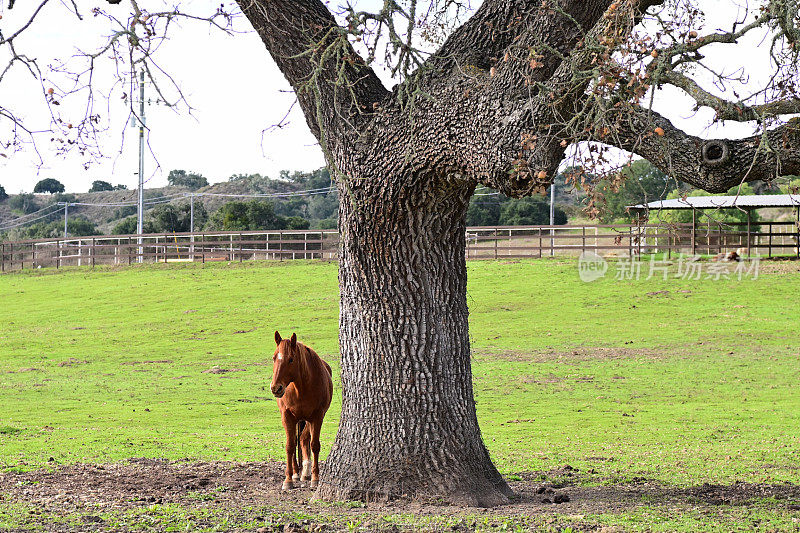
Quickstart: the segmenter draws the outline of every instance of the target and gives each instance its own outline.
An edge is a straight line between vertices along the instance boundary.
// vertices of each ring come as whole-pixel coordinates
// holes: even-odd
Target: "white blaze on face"
[[[277,359],[279,360],[283,360],[283,354],[280,352],[279,351]]]

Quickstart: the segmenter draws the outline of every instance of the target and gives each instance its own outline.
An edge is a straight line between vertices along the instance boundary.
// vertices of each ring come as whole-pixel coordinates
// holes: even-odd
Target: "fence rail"
[[[800,226],[794,222],[759,222],[751,225],[746,223],[694,226],[690,224],[658,225],[591,225],[472,227],[466,229],[466,259],[488,259],[538,257],[560,255],[577,255],[585,251],[593,251],[602,255],[616,255],[623,256],[657,252],[714,254],[746,247],[748,254],[761,256],[790,255],[800,257]],[[338,253],[338,232],[331,230],[218,232],[77,237],[64,239],[44,239],[0,243],[0,272],[29,268],[74,266],[117,265],[139,262],[192,262],[311,259],[336,260]]]

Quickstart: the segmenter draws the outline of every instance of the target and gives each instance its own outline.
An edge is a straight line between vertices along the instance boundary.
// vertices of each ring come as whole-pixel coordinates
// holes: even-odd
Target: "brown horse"
[[[282,339],[278,331],[275,331],[275,340],[277,345],[273,358],[273,373],[271,390],[277,400],[286,434],[286,455],[287,461],[286,476],[282,486],[283,490],[294,489],[294,480],[310,481],[310,488],[316,488],[319,480],[319,465],[320,435],[323,419],[331,403],[333,386],[331,367],[310,348],[297,341],[297,335],[293,333],[290,339]],[[302,474],[295,451],[298,441],[302,458]]]

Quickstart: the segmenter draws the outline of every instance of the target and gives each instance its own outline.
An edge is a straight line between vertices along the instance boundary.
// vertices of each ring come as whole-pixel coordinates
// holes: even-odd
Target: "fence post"
[[[91,258],[91,267],[94,268],[95,266],[96,244],[96,240],[93,236],[90,252]]]
[[[629,257],[633,258],[634,254],[633,247],[633,227],[632,224],[629,228]]]
[[[494,228],[494,260],[498,259],[498,235],[497,228]]]
[[[283,259],[283,251],[282,247],[283,237],[283,232],[279,230],[279,260],[282,261]]]
[[[586,249],[586,226],[582,226],[582,253],[585,253]]]
[[[772,235],[773,231],[772,222],[768,222],[768,257],[771,258],[772,239]]]
[[[4,272],[5,270],[5,245],[4,243],[0,243],[0,272]]]
[[[239,241],[240,239],[239,246],[240,250],[239,253],[240,262],[244,261],[243,260],[243,245],[244,247],[243,239],[243,235],[241,234],[239,234]]]
[[[202,257],[202,261],[201,265],[205,263],[205,235],[201,233],[201,243]]]
[[[128,237],[127,250],[128,261],[128,265],[131,265],[132,261],[131,246],[131,239],[132,238]]]
[[[673,236],[671,232],[668,234],[667,255],[667,259],[670,260],[671,258],[671,254],[673,246],[673,242],[678,243],[679,241],[679,237],[673,240]]]
[[[542,249],[543,245],[542,234],[542,228],[540,227],[538,228],[539,244],[539,250],[538,248],[539,253],[539,257],[541,260],[543,251]]]
[[[796,212],[797,214],[795,227],[796,233],[796,246],[797,244],[796,252],[796,256],[800,258],[800,206],[798,206]]]

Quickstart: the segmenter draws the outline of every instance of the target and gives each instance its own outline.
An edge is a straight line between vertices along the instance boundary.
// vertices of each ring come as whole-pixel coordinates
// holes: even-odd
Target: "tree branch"
[[[367,120],[375,105],[389,94],[373,71],[354,50],[347,39],[347,31],[339,26],[330,12],[320,0],[238,0],[238,4],[261,38],[276,63],[295,91],[309,127],[325,148],[327,143],[335,141],[341,135],[349,136],[353,129]]]
[[[758,105],[748,105],[743,102],[733,102],[710,93],[704,89],[694,80],[676,71],[667,71],[662,76],[662,80],[681,89],[693,99],[697,105],[712,108],[716,113],[716,120],[727,120],[740,122],[759,121],[769,117],[775,117],[782,115],[800,113],[800,99],[796,98],[780,100]]]
[[[736,140],[724,139],[705,140],[685,133],[660,114],[637,106],[623,111],[610,111],[616,128],[612,142],[604,141],[645,158],[663,171],[680,180],[710,192],[723,192],[743,182],[759,180],[770,180],[781,175],[800,174],[800,119],[794,119],[779,127],[751,137]]]

